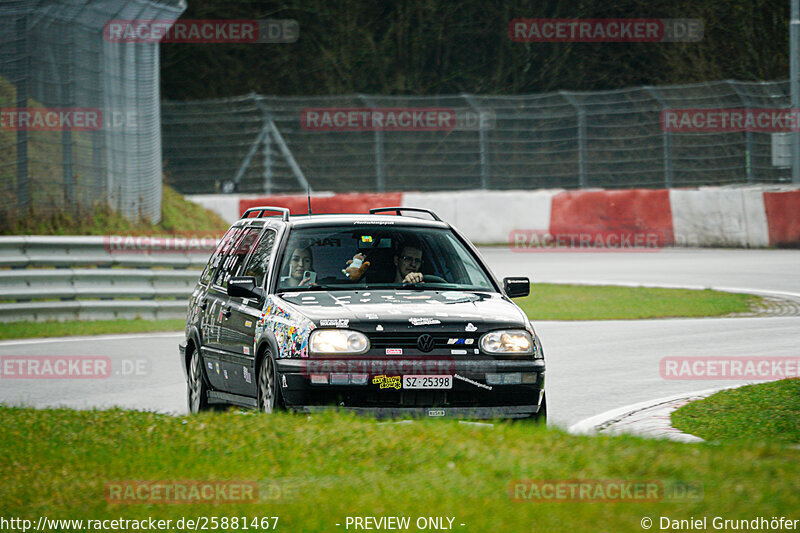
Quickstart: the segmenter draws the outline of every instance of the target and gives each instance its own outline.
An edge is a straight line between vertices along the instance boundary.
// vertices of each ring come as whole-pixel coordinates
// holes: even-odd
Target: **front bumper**
[[[453,360],[431,359],[318,359],[279,359],[276,363],[278,375],[278,385],[287,408],[302,412],[316,412],[329,409],[341,409],[379,417],[455,417],[472,419],[521,418],[535,416],[539,410],[544,389],[545,367],[543,360],[508,360],[474,359]],[[452,389],[407,389],[391,387],[382,388],[372,380],[378,375],[400,377],[401,384],[403,375],[453,375]],[[348,382],[346,376],[359,376],[363,384]],[[319,376],[330,376],[328,383],[319,383]],[[337,375],[337,384],[330,384]],[[318,379],[312,384],[312,375]]]

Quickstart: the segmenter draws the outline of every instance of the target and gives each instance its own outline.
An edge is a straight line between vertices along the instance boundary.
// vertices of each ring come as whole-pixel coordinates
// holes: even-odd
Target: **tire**
[[[187,384],[187,400],[190,413],[196,413],[208,410],[209,406],[207,394],[208,392],[208,387],[205,380],[203,367],[200,361],[199,349],[195,349],[192,353],[189,365],[189,378]]]
[[[259,411],[270,414],[274,412],[280,403],[277,398],[278,394],[277,385],[277,380],[271,352],[266,350],[259,369],[258,380],[258,407]]]
[[[546,424],[547,420],[547,412],[546,393],[543,393],[542,399],[539,410],[536,414],[533,421],[537,424]]]

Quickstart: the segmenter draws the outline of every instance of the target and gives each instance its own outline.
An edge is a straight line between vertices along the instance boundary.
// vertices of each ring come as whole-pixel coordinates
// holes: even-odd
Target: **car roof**
[[[295,227],[310,227],[331,226],[356,223],[365,224],[411,226],[449,229],[450,225],[443,221],[425,219],[413,216],[385,215],[356,213],[352,214],[342,213],[338,214],[315,214],[309,215],[305,214],[291,215],[287,223]],[[280,216],[239,219],[236,224],[259,220],[282,221]]]

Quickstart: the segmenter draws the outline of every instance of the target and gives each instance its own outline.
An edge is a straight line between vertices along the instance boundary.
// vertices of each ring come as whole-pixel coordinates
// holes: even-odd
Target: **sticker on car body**
[[[320,326],[327,327],[347,328],[349,325],[349,319],[320,319]]]

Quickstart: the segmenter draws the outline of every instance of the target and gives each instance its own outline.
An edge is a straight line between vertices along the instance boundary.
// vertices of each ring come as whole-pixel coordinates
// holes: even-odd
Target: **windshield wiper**
[[[332,287],[328,285],[311,285],[309,286],[281,287],[276,290],[276,293],[293,292],[304,292],[330,290],[348,290],[350,287]]]
[[[403,283],[398,287],[394,287],[399,289],[422,290],[442,290],[442,289],[452,285],[451,283],[431,282],[421,282],[419,283]]]

